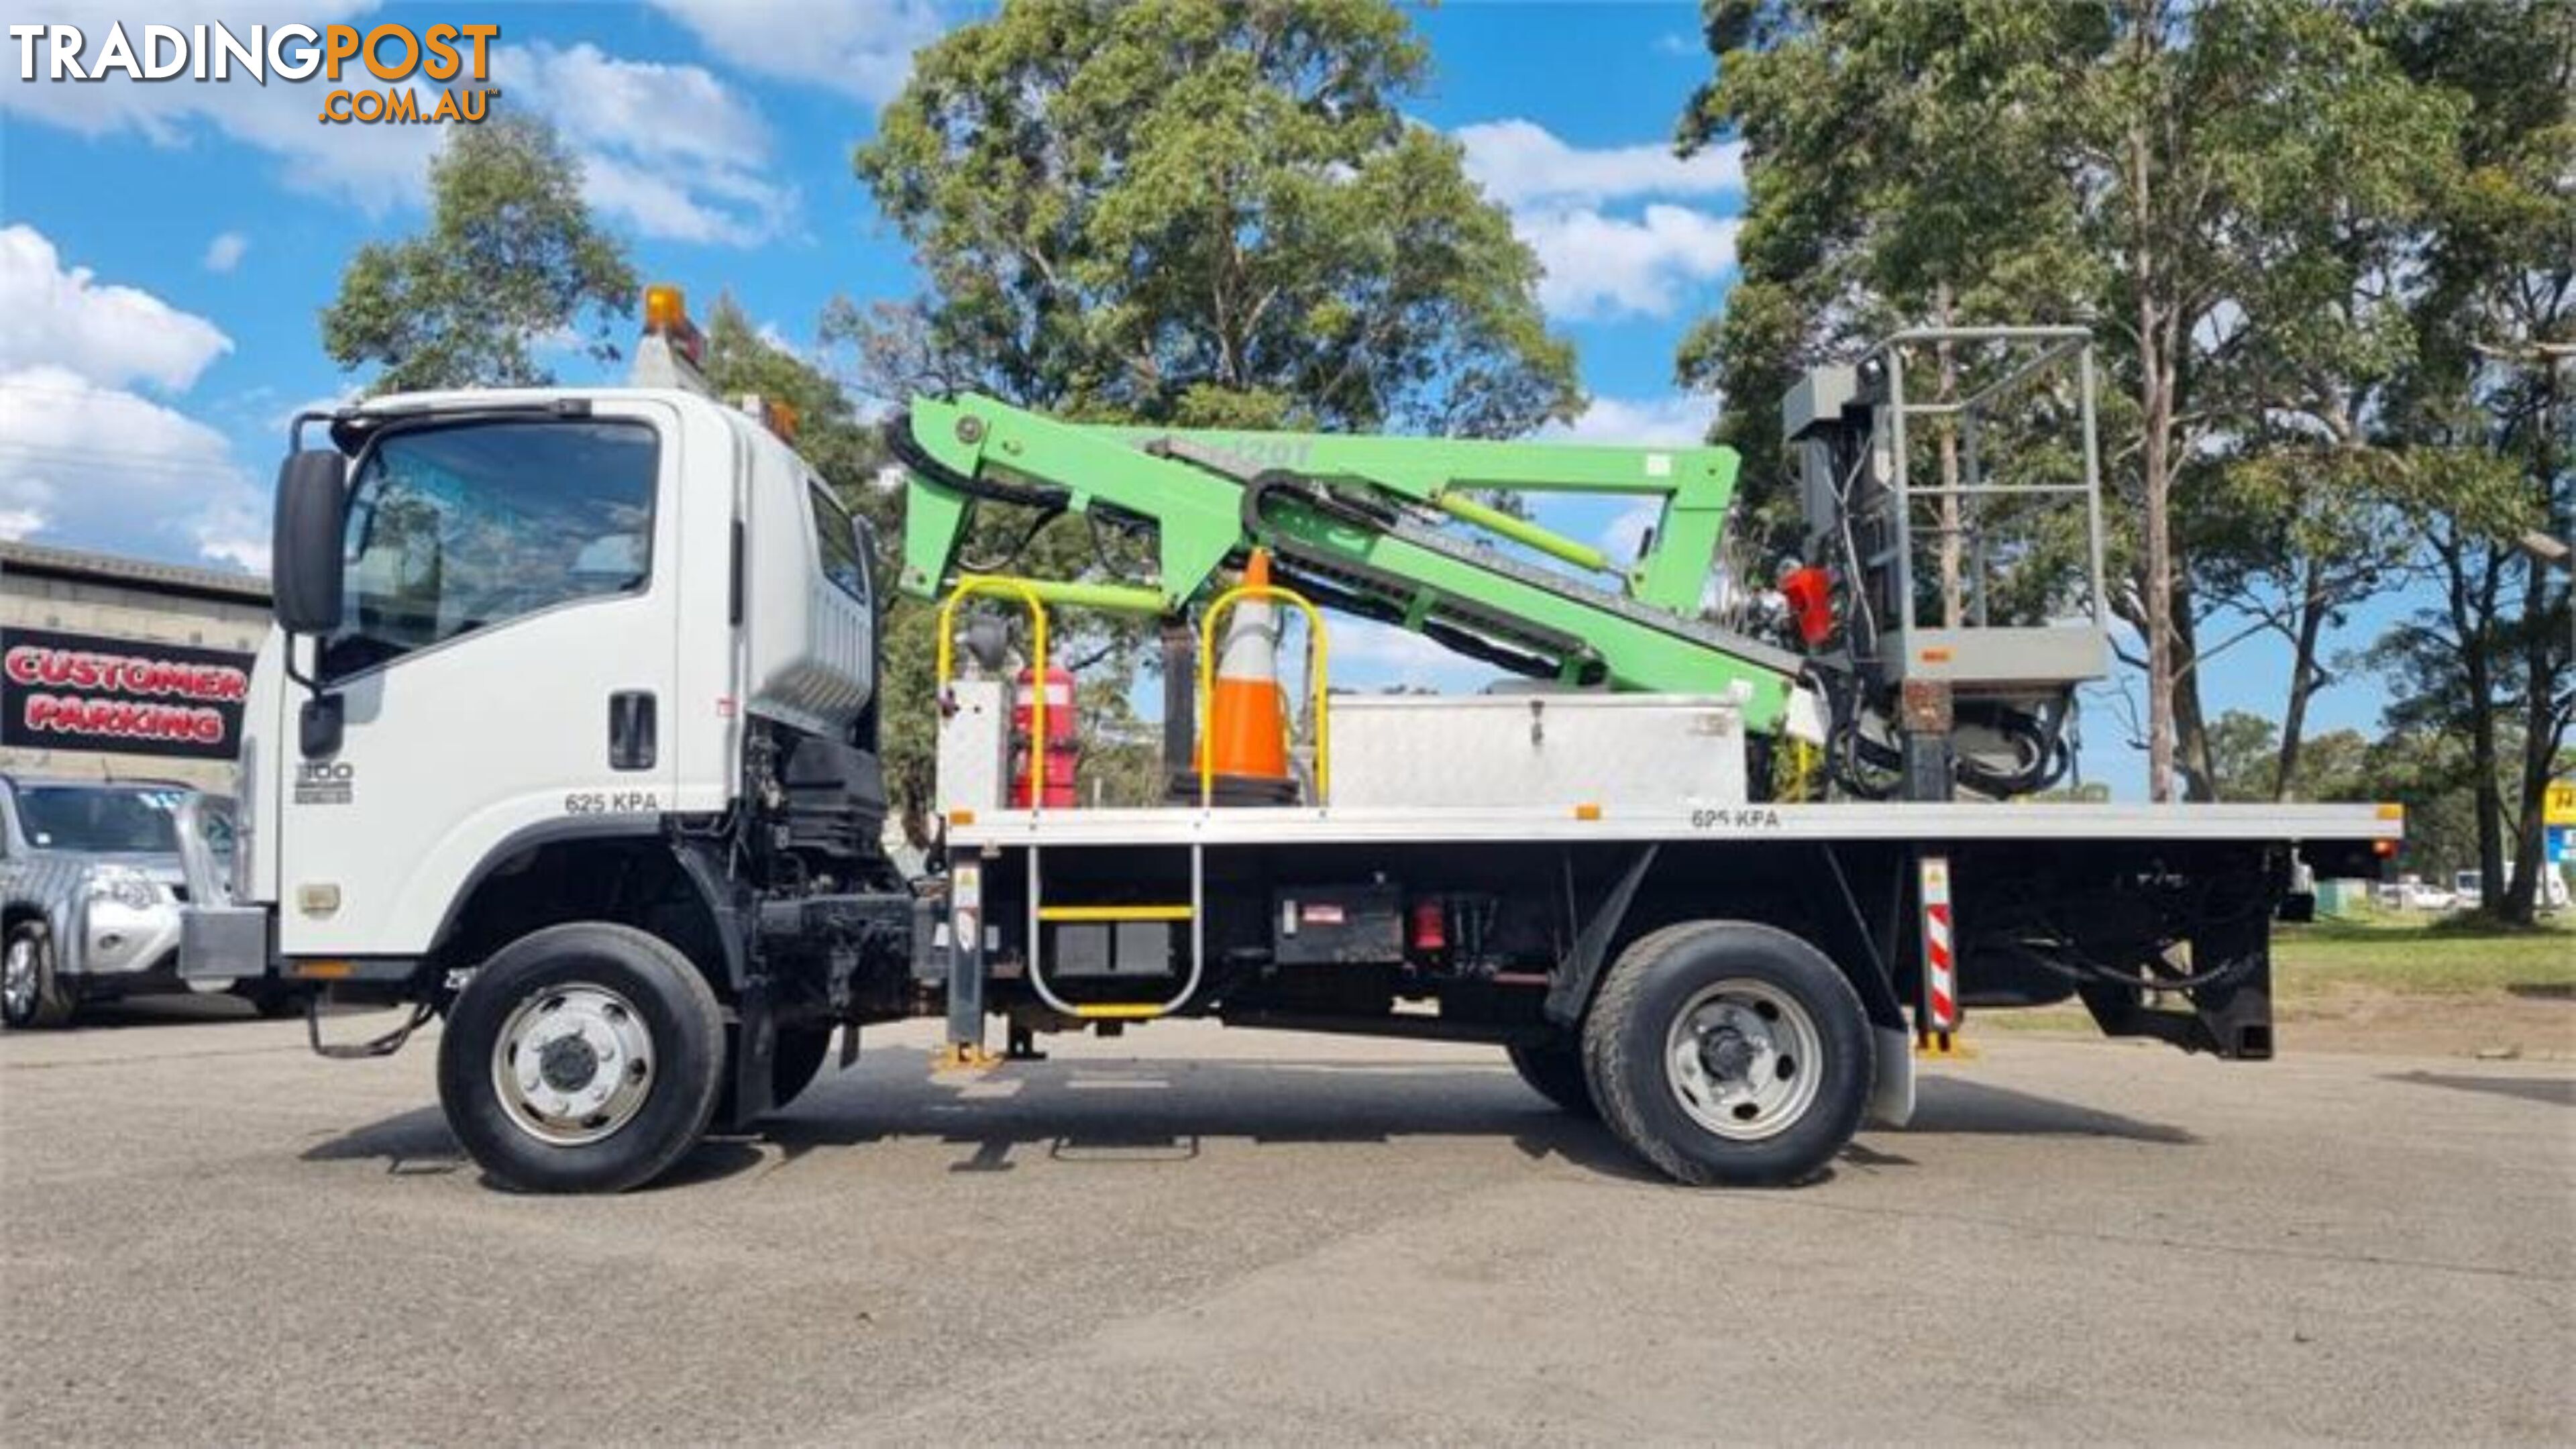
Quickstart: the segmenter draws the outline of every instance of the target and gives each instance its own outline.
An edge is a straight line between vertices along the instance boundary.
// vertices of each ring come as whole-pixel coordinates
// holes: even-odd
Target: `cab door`
[[[599,399],[590,405],[438,414],[388,423],[355,459],[344,542],[345,596],[342,623],[328,638],[293,640],[296,667],[339,703],[338,740],[298,738],[299,691],[289,691],[278,807],[280,947],[287,956],[411,956],[426,952],[461,890],[520,846],[573,833],[651,832],[671,795],[683,433],[673,407],[653,400]]]

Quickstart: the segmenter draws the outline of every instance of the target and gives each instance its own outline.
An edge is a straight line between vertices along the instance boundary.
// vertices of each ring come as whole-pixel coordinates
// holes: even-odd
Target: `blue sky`
[[[315,118],[324,85],[20,81],[13,45],[0,84],[0,412],[0,536],[217,565],[264,565],[268,477],[292,412],[350,386],[319,349],[316,317],[356,245],[416,228],[436,127],[323,126]],[[259,0],[204,8],[38,0],[8,20],[74,23],[98,45],[111,20],[161,23],[496,22],[498,105],[545,112],[584,157],[594,206],[631,243],[640,273],[707,298],[726,288],[785,341],[803,346],[828,299],[906,297],[916,289],[908,257],[849,174],[848,159],[920,41],[989,7],[916,0],[379,6],[360,0]],[[1732,154],[1718,150],[1684,164],[1668,154],[1675,116],[1707,69],[1692,4],[1453,3],[1413,12],[1434,53],[1435,74],[1412,114],[1462,141],[1472,170],[1550,267],[1542,301],[1578,349],[1593,408],[1571,433],[1613,441],[1694,441],[1715,405],[1674,389],[1672,353],[1684,328],[1723,302],[1742,197]],[[1409,637],[1336,634],[1337,680],[1470,686],[1480,673]],[[2278,713],[2286,653],[2254,643],[2217,662],[2207,685],[2211,705]],[[2086,773],[2134,799],[2142,773],[2117,713],[2098,706],[2087,715]],[[2318,727],[2372,724],[2381,691],[2365,680],[2328,692]],[[1614,508],[1596,503],[1547,515],[1566,531],[1598,537],[1617,527]],[[2383,611],[2355,623],[2350,644],[2376,633]]]

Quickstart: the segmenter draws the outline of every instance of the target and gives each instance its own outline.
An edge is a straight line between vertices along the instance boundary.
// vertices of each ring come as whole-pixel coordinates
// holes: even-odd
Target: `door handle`
[[[609,762],[612,769],[626,771],[652,769],[657,762],[657,697],[649,691],[619,691],[609,697]]]

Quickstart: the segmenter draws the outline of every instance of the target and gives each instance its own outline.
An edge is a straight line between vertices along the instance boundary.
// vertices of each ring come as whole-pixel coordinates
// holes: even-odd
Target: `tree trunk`
[[[2175,796],[2174,644],[2173,579],[2168,515],[2170,486],[2168,450],[2172,412],[2172,377],[2160,341],[2161,330],[2146,259],[2140,258],[2140,318],[2141,411],[2143,416],[2142,489],[2148,684],[2149,793],[2152,800],[2165,803]]]
[[[1957,491],[1961,480],[1959,439],[1956,415],[1944,414],[1940,419],[1937,434],[1940,477],[1943,490],[1939,504],[1939,566],[1944,628],[1958,628],[1963,621],[1961,498]],[[1947,405],[1956,402],[1958,377],[1952,345],[1946,341],[1937,344],[1937,402]],[[1945,328],[1955,325],[1951,290],[1946,282],[1935,288],[1935,313],[1937,325]]]
[[[2183,800],[2198,802],[2217,801],[2220,797],[2219,782],[2200,693],[2196,628],[2191,595],[2187,589],[2176,589],[2170,601],[2169,618],[2173,680],[2170,688],[2172,767],[2181,778]]]
[[[2464,539],[2457,541],[2464,557],[2453,573],[2453,614],[2462,644],[2462,674],[2466,688],[2471,757],[2471,782],[2482,894],[2490,914],[2503,914],[2501,893],[2506,887],[2495,684],[2487,637],[2494,614],[2494,581],[2502,565],[2490,549],[2482,577],[2469,574],[2466,555],[2478,546]]]
[[[2545,798],[2558,743],[2548,696],[2535,689],[2527,704],[2511,876],[2501,908],[2494,912],[2502,922],[2519,925],[2535,924],[2539,903],[2539,872],[2550,867],[2545,859]],[[2536,573],[2545,566],[2535,561],[2531,566]]]
[[[2328,610],[2317,583],[2316,572],[2311,568],[2296,624],[2292,675],[2283,719],[2274,790],[2275,801],[2289,801],[2295,797],[2306,713],[2317,683],[2315,662]]]
[[[2174,598],[2175,577],[2169,527],[2171,447],[2176,390],[2174,311],[2178,304],[2163,268],[2156,230],[2158,192],[2148,123],[2154,99],[2143,99],[2124,136],[2132,254],[2130,261],[2137,301],[2139,401],[2142,425],[2141,478],[2148,687],[2149,792],[2152,800],[2166,802],[2174,799],[2176,760]],[[2163,40],[2161,6],[2138,2],[2131,17],[2131,45],[2142,77]]]
[[[2560,699],[2565,674],[2576,665],[2576,647],[2571,647],[2570,625],[2576,622],[2576,589],[2552,565],[2526,553],[2523,634],[2525,704],[2516,859],[2501,918],[2517,924],[2533,924],[2540,904],[2540,872],[2552,868],[2544,857],[2546,834],[2545,800],[2568,724]],[[2544,369],[2534,432],[2533,468],[2544,502],[2548,529],[2562,540],[2576,532],[2576,502],[2560,484],[2564,443],[2558,422],[2563,375],[2555,363]]]

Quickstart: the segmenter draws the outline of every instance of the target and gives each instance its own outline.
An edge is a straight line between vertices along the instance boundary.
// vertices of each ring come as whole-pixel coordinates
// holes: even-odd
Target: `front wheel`
[[[1692,1185],[1776,1185],[1801,1181],[1821,1170],[1848,1141],[1862,1120],[1876,1070],[1868,1020],[1852,987],[1834,963],[1805,941],[1772,927],[1744,922],[1695,922],[1665,928],[1636,941],[1615,962],[1586,1020],[1583,1046],[1587,1076],[1605,1121],[1627,1146],[1675,1180]]]
[[[49,931],[42,923],[30,921],[11,928],[0,948],[0,1024],[14,1030],[54,1028],[66,1024],[72,1015],[77,1001],[55,975]]]
[[[670,944],[633,928],[605,923],[576,923],[539,930],[510,944],[475,972],[450,1009],[439,1055],[439,1096],[452,1129],[477,1163],[505,1186],[544,1192],[617,1192],[660,1176],[703,1136],[716,1104],[725,1068],[724,1027],[719,1005],[703,975]]]

